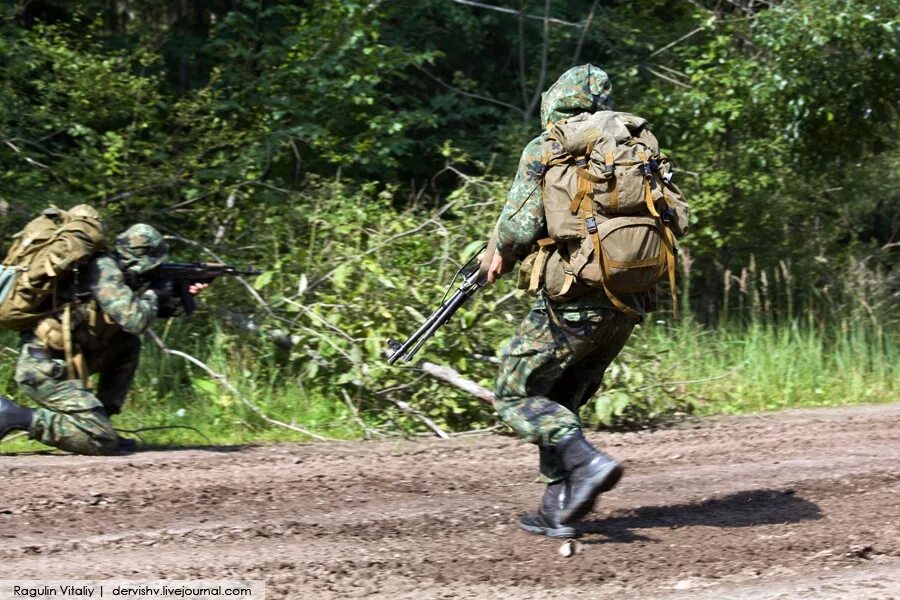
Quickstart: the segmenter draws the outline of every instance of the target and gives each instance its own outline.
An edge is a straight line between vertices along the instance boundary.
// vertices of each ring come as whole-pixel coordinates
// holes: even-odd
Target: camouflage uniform
[[[159,233],[150,226],[137,224],[117,238],[115,255],[103,254],[95,256],[86,267],[87,276],[79,288],[71,291],[76,304],[72,317],[74,346],[83,354],[87,371],[100,375],[96,393],[86,388],[81,379],[71,374],[63,352],[49,347],[35,331],[25,333],[15,376],[20,389],[40,406],[35,412],[29,436],[45,444],[81,454],[107,454],[116,448],[117,438],[109,417],[120,412],[137,367],[141,344],[138,335],[148,329],[157,313],[159,300],[153,291],[134,291],[125,277],[140,274],[165,260],[167,249]]]
[[[566,478],[566,472],[550,448],[566,436],[582,428],[577,411],[599,388],[605,370],[625,344],[635,324],[614,308],[602,290],[591,287],[575,300],[563,303],[550,301],[541,296],[500,355],[502,360],[495,386],[495,407],[503,420],[525,440],[539,445],[541,458],[540,471],[542,481],[551,482]],[[520,260],[530,252],[536,241],[547,236],[540,182],[543,173],[541,146],[546,139],[548,123],[584,112],[605,109],[610,99],[611,84],[606,73],[590,64],[569,69],[543,94],[541,112],[544,133],[532,140],[524,149],[516,176],[497,224],[497,251],[509,262]],[[633,294],[622,299],[643,315],[645,297]]]

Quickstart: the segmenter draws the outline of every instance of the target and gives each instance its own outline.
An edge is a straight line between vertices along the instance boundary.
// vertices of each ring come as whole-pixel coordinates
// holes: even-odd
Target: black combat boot
[[[138,442],[134,439],[118,436],[115,451],[123,453],[128,453],[136,451],[138,448]]]
[[[554,538],[566,539],[576,537],[576,531],[574,527],[560,524],[559,515],[566,501],[566,481],[562,480],[548,485],[542,498],[541,504],[536,513],[529,513],[522,516],[519,521],[520,527],[527,532],[539,535],[544,535]]]
[[[15,403],[8,398],[0,395],[0,440],[13,430],[29,430],[33,419],[34,410],[29,408],[23,407]]]
[[[559,514],[559,522],[564,524],[578,521],[592,511],[596,498],[600,493],[610,490],[617,484],[623,473],[622,467],[608,455],[595,449],[584,437],[580,430],[560,441],[555,447],[555,451],[569,474],[566,493],[567,498]]]

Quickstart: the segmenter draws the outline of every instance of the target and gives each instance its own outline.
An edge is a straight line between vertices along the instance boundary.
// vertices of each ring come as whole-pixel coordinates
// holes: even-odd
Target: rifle
[[[450,320],[457,310],[461,307],[487,283],[487,270],[491,263],[496,247],[496,232],[489,242],[475,253],[469,259],[457,272],[446,291],[440,305],[413,334],[402,343],[389,338],[388,343],[390,354],[387,360],[388,364],[393,364],[401,357],[403,362],[409,362],[427,340],[435,334],[438,329]],[[460,276],[462,279],[455,292],[448,300],[447,296],[454,284]],[[483,253],[480,263],[475,262],[477,257]]]
[[[191,315],[196,309],[196,303],[189,289],[193,283],[208,283],[221,276],[251,276],[260,275],[262,271],[252,268],[243,269],[223,263],[163,263],[149,271],[149,281],[171,280],[180,299],[186,315]]]

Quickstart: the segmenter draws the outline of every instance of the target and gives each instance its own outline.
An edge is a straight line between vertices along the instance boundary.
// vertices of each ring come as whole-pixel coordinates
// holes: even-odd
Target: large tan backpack
[[[544,240],[532,281],[539,280],[542,271],[548,281],[560,281],[550,294],[563,299],[575,282],[603,288],[613,304],[637,321],[641,316],[618,298],[617,294],[650,292],[667,274],[675,300],[675,239],[687,234],[689,209],[682,193],[671,181],[673,167],[643,119],[624,112],[601,111],[581,115],[552,124],[542,152],[545,167],[542,190],[548,233],[555,249]]]
[[[100,215],[90,206],[81,204],[67,211],[53,207],[46,209],[13,237],[13,242],[0,268],[0,326],[17,331],[31,329],[40,321],[61,309],[59,292],[76,283],[80,267],[95,254],[106,250],[106,242]]]

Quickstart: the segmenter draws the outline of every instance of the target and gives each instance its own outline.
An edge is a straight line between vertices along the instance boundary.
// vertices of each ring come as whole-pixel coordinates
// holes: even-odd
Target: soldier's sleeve
[[[101,311],[124,330],[130,333],[139,334],[149,328],[157,312],[158,304],[157,295],[150,291],[138,296],[126,283],[123,272],[111,256],[101,256],[90,262],[90,278],[92,294],[97,301]]]
[[[541,188],[541,181],[543,170],[540,151],[543,137],[538,137],[531,141],[523,151],[515,178],[508,193],[506,201],[497,223],[497,251],[506,259],[515,261],[526,256],[535,242],[546,236],[546,225]]]

